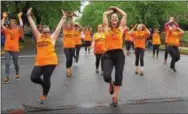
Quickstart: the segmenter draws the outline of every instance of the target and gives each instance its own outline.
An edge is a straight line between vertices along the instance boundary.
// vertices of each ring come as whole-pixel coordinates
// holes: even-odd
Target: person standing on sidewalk
[[[164,60],[164,64],[166,64],[168,56],[168,51],[167,47],[169,39],[169,27],[168,29],[169,24],[173,22],[176,27],[178,27],[178,23],[173,19],[175,18],[171,16],[169,19],[169,21],[165,23],[164,27],[165,35],[165,49]]]
[[[5,52],[5,67],[6,65],[5,71],[6,77],[4,79],[4,83],[8,83],[9,82],[10,68],[10,56],[12,56],[14,65],[15,67],[16,75],[15,79],[19,79],[20,78],[19,71],[18,57],[19,55],[19,39],[22,38],[23,38],[23,22],[21,16],[22,16],[22,12],[19,13],[18,16],[19,21],[20,25],[18,28],[17,21],[15,19],[11,19],[10,22],[9,27],[5,27],[4,25],[5,21],[6,20],[8,16],[6,12],[3,12],[2,17],[3,15],[1,26],[5,34],[5,44],[4,48]]]
[[[154,33],[152,34],[152,44],[153,44],[153,58],[155,57],[155,52],[156,52],[156,58],[158,58],[158,54],[159,54],[159,48],[161,43],[161,40],[160,40],[160,32],[159,32],[158,28],[156,28],[154,29]],[[157,52],[156,52],[157,51]]]
[[[170,65],[170,69],[174,72],[176,72],[175,63],[180,60],[180,53],[178,48],[180,45],[180,38],[184,33],[184,31],[180,28],[175,25],[177,24],[174,24],[173,22],[168,25],[168,29],[169,33],[168,34],[169,40],[167,46],[167,50],[170,55],[172,59]]]
[[[66,12],[67,17],[69,15],[70,17],[70,21],[69,22],[65,22],[65,26],[63,28],[63,45],[64,51],[66,58],[66,66],[67,70],[66,73],[67,71],[67,76],[70,77],[72,76],[72,73],[71,68],[73,63],[73,59],[75,52],[75,46],[74,33],[73,16],[76,15],[72,12],[71,11],[70,15],[68,14],[70,13]]]
[[[123,33],[126,26],[127,15],[124,11],[117,7],[113,6],[112,6],[108,8],[108,10],[103,13],[103,25],[105,33],[105,37],[106,53],[105,51],[104,56],[103,61],[104,59],[103,68],[103,73],[104,81],[108,83],[109,85],[109,93],[112,94],[112,101],[111,105],[115,107],[118,105],[118,96],[120,88],[121,84],[122,86],[123,73],[125,61],[125,57],[123,49]],[[111,76],[114,65],[115,67],[115,80],[116,81],[112,82],[112,78]],[[120,19],[118,16],[119,13],[122,17],[120,21]],[[110,16],[109,19],[108,21],[108,16]]]
[[[100,62],[101,60],[101,75],[103,75],[103,59],[102,61],[103,54],[105,51],[105,33],[104,33],[102,24],[99,24],[97,27],[97,31],[93,36],[92,47],[94,47],[94,52],[96,59],[95,65],[96,67],[96,73],[99,73],[99,68]]]
[[[86,27],[85,26],[83,30],[84,34],[84,40],[85,44],[84,42],[85,46],[85,52],[86,54],[90,54],[90,49],[92,38],[92,31],[91,27],[87,26]]]
[[[79,65],[78,64],[80,50],[82,46],[81,35],[81,26],[78,24],[74,24],[74,34],[75,48],[74,56],[75,60],[75,66]]]
[[[139,25],[135,25],[129,32],[129,34],[131,34],[135,42],[135,57],[136,55],[135,63],[136,69],[135,74],[138,74],[139,72],[139,62],[140,60],[140,65],[141,67],[140,72],[140,76],[143,76],[144,74],[144,54],[145,50],[146,40],[150,34],[150,32],[146,27],[144,24],[137,24]],[[136,29],[136,31],[133,30]]]
[[[56,67],[58,63],[58,59],[55,50],[55,44],[61,30],[61,28],[64,24],[66,17],[64,11],[62,11],[63,15],[61,19],[54,32],[50,35],[50,30],[48,26],[43,26],[42,29],[41,34],[37,28],[35,23],[31,16],[31,14],[32,8],[30,8],[27,13],[27,17],[33,32],[36,39],[36,44],[37,52],[35,65],[32,71],[31,76],[31,81],[34,83],[41,85],[43,92],[41,96],[40,97],[41,102],[47,100],[47,96],[51,86],[51,78],[52,74]],[[43,75],[43,79],[42,80],[41,75]]]

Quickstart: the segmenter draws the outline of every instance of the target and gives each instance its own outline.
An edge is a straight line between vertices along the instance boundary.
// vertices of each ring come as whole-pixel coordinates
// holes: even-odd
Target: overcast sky
[[[82,1],[83,6],[82,4],[81,8],[81,12],[83,12],[84,7],[88,5],[90,3],[87,1]],[[80,17],[81,17],[81,13],[76,12],[76,14]],[[74,17],[74,19],[75,19],[75,18]]]

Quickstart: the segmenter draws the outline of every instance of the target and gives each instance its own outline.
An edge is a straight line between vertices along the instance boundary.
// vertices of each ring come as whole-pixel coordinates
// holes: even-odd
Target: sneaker
[[[16,79],[20,79],[20,75],[17,74],[15,78]]]
[[[101,76],[103,76],[103,71],[101,71]]]
[[[138,74],[139,72],[138,68],[137,70],[136,68],[135,74]]]
[[[164,60],[164,65],[166,65],[167,60]]]
[[[9,81],[9,77],[5,77],[3,81],[4,83],[8,83]]]
[[[113,97],[112,100],[111,106],[116,107],[118,106],[118,102],[116,97]]]
[[[71,77],[72,74],[70,69],[67,69],[67,77]]]
[[[44,95],[40,96],[41,105],[42,104],[47,100],[47,96]]]
[[[140,73],[140,76],[144,76],[144,72],[142,70]]]
[[[113,84],[111,82],[109,85],[109,93],[112,95],[114,92]]]
[[[99,70],[97,68],[96,71],[97,75],[99,72]]]
[[[78,65],[78,63],[73,64],[77,67]]]
[[[172,72],[177,72],[175,68],[171,68]]]

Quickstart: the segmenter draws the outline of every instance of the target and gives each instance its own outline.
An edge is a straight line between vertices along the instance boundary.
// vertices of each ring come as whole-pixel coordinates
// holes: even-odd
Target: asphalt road
[[[80,60],[77,67],[73,66],[73,76],[70,78],[66,77],[65,60],[62,48],[57,46],[59,59],[59,63],[52,76],[51,81],[52,86],[46,103],[41,105],[38,100],[41,92],[40,88],[38,85],[31,83],[30,79],[30,75],[34,64],[34,57],[29,57],[34,53],[20,54],[20,56],[25,55],[19,59],[21,80],[14,80],[14,70],[12,65],[11,68],[11,73],[10,80],[9,84],[2,84],[2,111],[6,111],[12,109],[24,109],[23,104],[33,107],[35,111],[37,107],[41,108],[38,110],[45,109],[49,110],[52,109],[61,109],[60,112],[71,113],[78,112],[83,113],[94,112],[98,113],[129,112],[136,113],[140,112],[145,113],[154,112],[173,113],[188,112],[188,104],[187,100],[188,96],[188,90],[187,92],[188,84],[187,82],[188,78],[188,56],[181,55],[181,59],[176,65],[178,73],[177,71],[176,75],[169,71],[169,67],[170,57],[169,57],[167,65],[163,65],[163,57],[164,53],[160,52],[159,59],[153,59],[151,51],[146,51],[145,56],[145,75],[142,77],[134,74],[135,67],[134,66],[134,60],[135,58],[133,54],[127,57],[124,69],[123,78],[123,86],[121,87],[120,94],[119,98],[120,104],[118,108],[113,108],[109,106],[110,100],[111,102],[111,97],[108,92],[108,85],[103,81],[103,77],[95,73],[95,56],[91,54],[92,55],[84,55],[84,49],[81,50]],[[1,76],[4,77],[4,61],[2,58],[2,64],[1,68],[2,72]],[[177,101],[175,102],[166,102],[167,101]],[[31,110],[31,108],[28,108],[27,111]],[[113,78],[114,76],[114,70],[113,72]],[[57,110],[52,112],[56,112]]]

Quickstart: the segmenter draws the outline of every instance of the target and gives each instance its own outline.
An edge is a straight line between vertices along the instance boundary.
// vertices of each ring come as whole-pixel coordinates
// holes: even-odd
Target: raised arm
[[[107,11],[103,13],[103,23],[104,31],[106,31],[109,25],[108,20],[108,15],[114,12],[111,8],[110,10],[107,10]]]
[[[143,23],[142,25],[144,29],[145,27],[145,29],[148,34],[148,35],[152,33],[148,30],[148,29]]]
[[[1,24],[2,29],[5,30],[6,28],[4,25],[5,21],[8,16],[6,12],[3,12],[2,16],[3,16]]]
[[[63,15],[55,30],[51,36],[52,39],[55,40],[57,39],[61,30],[62,26],[64,26],[66,20],[66,16],[63,10],[62,9],[62,13]]]
[[[127,33],[130,34],[136,29],[136,28],[138,24],[135,24],[133,28],[132,26],[132,29]]]
[[[176,26],[177,28],[178,26],[178,25],[176,21],[175,22],[174,17],[170,17],[168,22],[166,22],[164,26],[166,26],[163,28],[168,29],[169,29],[168,25],[173,22]]]
[[[184,34],[184,32],[180,27],[176,28],[182,33],[180,34]]]
[[[22,37],[20,38],[24,39],[24,33],[23,22],[21,16],[22,18],[22,13],[21,11],[18,15],[18,17],[20,25],[20,30],[22,34]]]
[[[34,35],[36,39],[39,38],[40,34],[40,32],[39,32],[35,23],[31,16],[31,14],[32,8],[30,8],[27,13],[27,17],[31,27]]]
[[[123,32],[126,26],[127,16],[127,15],[123,10],[117,7],[115,7],[116,11],[122,16],[122,18],[120,22],[120,26],[122,30]]]

